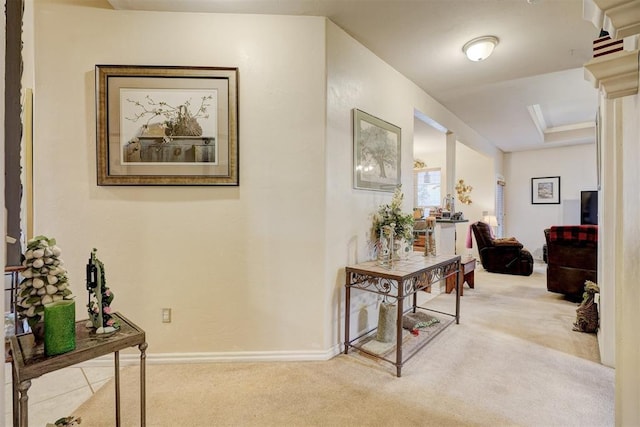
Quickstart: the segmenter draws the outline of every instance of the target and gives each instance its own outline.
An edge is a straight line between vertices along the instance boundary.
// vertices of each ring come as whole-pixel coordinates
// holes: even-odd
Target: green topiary
[[[23,265],[26,269],[21,272],[23,279],[19,286],[16,310],[21,320],[26,318],[30,327],[43,320],[44,310],[44,305],[56,301],[72,298],[67,275],[67,271],[63,266],[60,249],[56,244],[56,240],[45,236],[37,236],[27,242],[27,249],[24,255]]]

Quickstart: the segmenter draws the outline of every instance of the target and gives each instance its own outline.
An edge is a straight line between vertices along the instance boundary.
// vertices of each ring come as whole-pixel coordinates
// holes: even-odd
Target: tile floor
[[[52,423],[62,417],[73,415],[73,411],[85,401],[109,380],[113,377],[113,367],[88,367],[79,365],[52,372],[34,380],[29,391],[29,426],[44,427],[48,423]],[[5,426],[12,426],[12,408],[11,363],[5,363]]]

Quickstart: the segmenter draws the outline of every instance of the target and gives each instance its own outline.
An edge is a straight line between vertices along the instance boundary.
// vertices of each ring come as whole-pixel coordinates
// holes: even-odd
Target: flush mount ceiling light
[[[485,59],[490,56],[499,41],[497,37],[493,36],[482,36],[474,39],[468,42],[463,46],[462,50],[471,61],[481,61]]]

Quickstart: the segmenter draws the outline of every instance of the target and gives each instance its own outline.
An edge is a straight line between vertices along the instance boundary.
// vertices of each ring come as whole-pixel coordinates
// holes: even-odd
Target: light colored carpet
[[[461,309],[461,323],[448,328],[404,366],[402,378],[395,377],[395,366],[353,352],[325,362],[267,363],[229,363],[174,365],[151,365],[147,367],[147,426],[499,426],[563,426],[598,427],[614,425],[614,370],[600,365],[595,335],[571,331],[577,305],[545,290],[544,266],[537,265],[533,276],[525,277],[491,274],[479,268],[476,272],[476,289],[465,288]],[[113,384],[107,384],[73,413],[83,418],[83,426],[113,426]],[[138,367],[128,367],[121,370],[123,426],[139,426]],[[431,302],[435,305],[450,303],[453,295],[443,294]]]

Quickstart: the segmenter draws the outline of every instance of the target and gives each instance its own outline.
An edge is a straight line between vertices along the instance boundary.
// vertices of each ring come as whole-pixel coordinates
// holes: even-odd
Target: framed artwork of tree
[[[353,136],[354,188],[378,191],[393,192],[401,182],[401,128],[357,109],[353,109]]]

